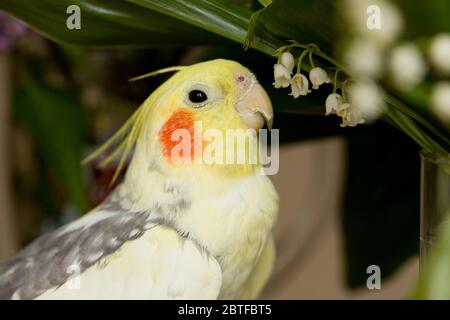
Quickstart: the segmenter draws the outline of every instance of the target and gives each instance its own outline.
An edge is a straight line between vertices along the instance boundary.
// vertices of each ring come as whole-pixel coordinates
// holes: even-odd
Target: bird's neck
[[[199,169],[196,173],[182,168],[174,169],[166,166],[165,162],[159,162],[160,158],[151,158],[150,163],[144,155],[135,154],[124,181],[115,191],[116,201],[129,205],[120,211],[137,212],[149,211],[156,218],[161,218],[177,228],[181,232],[188,234],[197,241],[207,245],[208,250],[215,256],[223,256],[235,251],[231,248],[237,248],[242,244],[248,243],[248,236],[252,231],[259,242],[264,240],[271,228],[276,217],[278,198],[272,184],[268,178],[256,171],[249,175],[226,177],[218,175],[216,171]]]
[[[152,157],[142,152],[136,152],[126,174],[124,181],[115,192],[115,196],[128,206],[125,210],[136,211],[153,210],[159,212],[163,215],[175,215],[187,208],[192,201],[200,196],[204,198],[213,197],[229,192],[237,182],[259,173],[260,165],[253,165],[245,167],[213,167],[205,165],[173,165],[156,152]]]

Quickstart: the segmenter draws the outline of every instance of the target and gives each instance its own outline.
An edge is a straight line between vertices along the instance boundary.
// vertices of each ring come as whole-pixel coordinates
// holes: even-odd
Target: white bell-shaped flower
[[[427,72],[427,66],[419,50],[412,44],[404,44],[394,49],[391,54],[389,64],[390,75],[394,83],[399,89],[406,90],[410,90],[423,80]]]
[[[385,0],[343,0],[338,7],[344,19],[343,23],[351,33],[368,39],[380,47],[385,48],[399,38],[404,29],[404,23],[402,13],[396,4],[391,1]]]
[[[430,47],[429,55],[431,62],[438,72],[446,75],[450,75],[450,32],[445,34],[441,34],[436,36],[433,40]]]
[[[383,50],[375,43],[369,39],[363,38],[358,38],[351,41],[345,48],[343,52],[343,59],[345,64],[352,73],[358,76],[377,78],[383,73]]]
[[[294,56],[289,52],[286,52],[282,53],[280,61],[283,66],[287,69],[290,74],[292,74],[294,67]]]
[[[291,82],[291,77],[290,73],[283,64],[275,64],[274,67],[274,82],[273,84],[275,88],[286,88],[290,86]]]
[[[337,113],[342,119],[341,127],[355,127],[356,125],[365,123],[365,120],[363,119],[361,111],[356,107],[353,105],[349,103],[344,103],[338,108]]]
[[[352,105],[354,105],[361,113],[363,118],[369,122],[376,120],[382,113],[384,109],[384,95],[381,89],[374,83],[370,81],[358,81],[350,84],[347,88],[348,98]]]
[[[431,108],[438,118],[443,122],[450,125],[450,82],[440,82],[435,85],[432,91],[431,98]]]
[[[300,96],[305,96],[310,92],[309,89],[309,83],[307,77],[302,74],[298,73],[292,78],[291,83],[291,94],[289,94],[295,98],[297,98]]]
[[[331,81],[326,71],[323,69],[319,67],[314,67],[310,72],[309,77],[312,84],[312,88],[314,89],[318,89],[320,85],[324,84],[325,83],[330,83]]]
[[[326,115],[335,114],[337,111],[340,105],[342,105],[343,101],[343,99],[341,95],[336,93],[331,93],[327,98],[325,104],[326,111]]]

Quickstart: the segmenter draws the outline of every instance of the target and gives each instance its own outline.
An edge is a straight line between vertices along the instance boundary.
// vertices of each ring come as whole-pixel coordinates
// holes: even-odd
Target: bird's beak
[[[249,128],[258,129],[263,128],[266,123],[269,130],[272,128],[273,120],[273,113],[272,104],[270,99],[267,93],[264,89],[260,84],[256,82],[248,89],[240,100],[236,104],[236,110],[240,115],[243,121]]]

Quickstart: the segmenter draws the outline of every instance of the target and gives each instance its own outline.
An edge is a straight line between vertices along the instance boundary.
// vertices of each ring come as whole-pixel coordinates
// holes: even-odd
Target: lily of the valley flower
[[[318,89],[320,85],[324,84],[325,83],[330,83],[331,81],[326,71],[323,69],[319,67],[314,67],[310,72],[309,77],[311,81],[313,90],[314,89]]]
[[[407,90],[411,89],[421,82],[425,76],[427,71],[427,67],[423,58],[419,50],[412,44],[404,44],[394,49],[391,55],[389,63],[390,75],[396,86],[400,89]]]
[[[356,107],[352,104],[348,103],[343,103],[345,104],[340,105],[337,111],[337,115],[341,117],[342,119],[341,127],[355,127],[356,125],[365,123],[365,120],[363,119],[361,111]]]
[[[289,52],[283,52],[279,60],[279,63],[274,65],[274,78],[275,82],[273,84],[275,88],[288,88],[291,84],[291,75],[295,64],[294,61],[294,56]]]
[[[450,34],[448,33],[446,34],[441,34],[436,36],[432,41],[429,53],[430,59],[433,65],[437,71],[447,75],[450,74]]]
[[[442,122],[450,124],[450,82],[442,82],[435,85],[432,92],[431,99],[431,107],[434,112],[439,118]]]
[[[275,88],[286,88],[290,86],[291,82],[291,75],[287,68],[282,64],[275,64],[274,67],[274,78],[275,82],[273,84]]]
[[[343,0],[341,5],[339,6],[349,30],[354,34],[368,39],[380,47],[385,47],[394,42],[401,34],[404,28],[404,23],[401,11],[395,4],[390,1],[384,0]]]
[[[363,38],[353,40],[346,46],[343,54],[343,58],[346,66],[350,69],[352,73],[358,76],[371,77],[379,77],[383,70],[382,49],[375,43],[369,39]]]
[[[284,52],[281,56],[280,60],[281,64],[285,67],[290,74],[292,74],[294,67],[295,63],[294,62],[294,56],[289,52]]]
[[[300,96],[305,96],[310,92],[309,89],[309,83],[307,77],[300,73],[298,73],[292,78],[291,83],[291,94],[289,94],[295,98],[297,98]]]
[[[328,96],[325,103],[326,113],[326,115],[335,114],[340,106],[343,104],[343,99],[341,95],[336,93],[333,93]]]
[[[384,95],[380,88],[374,83],[369,81],[359,81],[352,83],[348,86],[347,90],[349,101],[360,111],[363,118],[369,122],[376,120],[380,116],[384,109],[385,104],[383,99]]]

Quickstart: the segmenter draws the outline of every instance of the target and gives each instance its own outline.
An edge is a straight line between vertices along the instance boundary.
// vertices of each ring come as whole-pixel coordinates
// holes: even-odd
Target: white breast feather
[[[145,233],[141,238],[127,243],[116,253],[83,272],[79,278],[80,286],[77,290],[66,283],[62,287],[50,289],[37,299],[216,299],[221,289],[222,272],[217,261],[205,252],[192,240],[181,238],[176,231],[164,226],[158,226]]]

